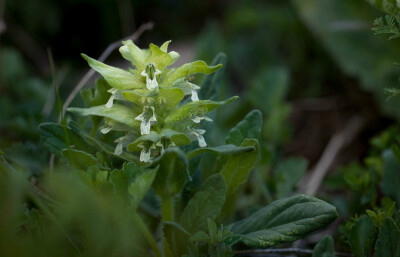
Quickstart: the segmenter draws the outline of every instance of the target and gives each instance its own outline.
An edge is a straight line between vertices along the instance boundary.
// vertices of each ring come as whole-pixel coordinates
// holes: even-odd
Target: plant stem
[[[157,257],[162,257],[162,255],[152,235],[148,229],[144,222],[137,212],[135,212],[133,218],[134,216],[134,220],[143,234],[147,241]]]
[[[170,195],[162,197],[162,207],[161,205],[162,211],[162,220],[163,222],[168,221],[174,221],[174,213],[173,196],[168,196]],[[164,253],[165,257],[173,257],[173,256],[169,247],[165,234],[163,236]]]

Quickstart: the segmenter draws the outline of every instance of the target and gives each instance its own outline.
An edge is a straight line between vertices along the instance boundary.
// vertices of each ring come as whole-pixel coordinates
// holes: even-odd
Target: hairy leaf
[[[214,174],[208,178],[202,186],[200,191],[196,193],[192,199],[189,202],[182,214],[180,218],[180,223],[189,233],[193,234],[199,231],[207,231],[207,219],[209,218],[213,220],[219,213],[224,203],[225,199],[226,190],[227,190],[224,177],[220,174]]]
[[[245,183],[250,172],[255,165],[258,158],[259,152],[259,142],[255,139],[245,139],[241,145],[241,147],[248,147],[250,146],[255,147],[253,151],[238,153],[240,154],[230,155],[220,171],[220,172],[225,178],[227,186],[227,196],[232,195],[238,188],[241,184]]]
[[[322,238],[314,248],[313,252],[312,257],[335,257],[334,250],[334,242],[332,237],[330,236],[326,236]]]
[[[260,135],[263,123],[262,113],[258,110],[253,110],[247,114],[243,120],[239,122],[236,126],[231,129],[225,141],[228,144],[240,145],[244,139],[258,139]]]
[[[266,248],[279,244],[294,241],[301,238],[318,229],[325,227],[337,218],[337,213],[335,207],[323,201],[316,198],[302,195],[292,197],[276,201],[270,204],[247,218],[233,224],[231,231],[237,234],[241,234],[240,242],[253,247]]]
[[[160,85],[165,86],[172,86],[172,85],[177,79],[181,78],[186,77],[191,74],[198,73],[210,74],[216,71],[222,67],[222,64],[217,65],[213,66],[209,66],[203,61],[198,60],[194,62],[185,64],[178,68],[173,70],[166,74],[166,76],[161,77],[161,80]]]
[[[238,98],[239,97],[235,96],[224,101],[220,101],[202,100],[188,103],[183,105],[175,110],[165,119],[165,124],[166,122],[167,126],[173,125],[173,123],[179,122],[190,114],[190,112],[196,112],[200,111],[203,113],[207,113],[211,111],[217,107],[221,105],[229,104]]]
[[[374,224],[372,220],[369,216],[363,216],[359,218],[351,228],[349,235],[349,241],[350,247],[355,257],[369,257],[374,242],[376,237],[377,232],[377,228]]]
[[[374,257],[396,257],[400,256],[400,232],[399,228],[392,218],[385,218],[379,232],[378,238],[376,242],[375,249],[375,253]]]
[[[67,109],[68,111],[84,116],[92,115],[104,117],[109,118],[123,124],[125,124],[131,127],[136,127],[140,125],[140,121],[134,119],[139,115],[133,111],[133,109],[123,105],[115,104],[110,108],[108,108],[104,105],[87,108],[78,108],[72,107]]]
[[[82,56],[88,63],[92,68],[101,74],[112,87],[123,90],[139,88],[145,88],[145,83],[141,80],[134,74],[130,72],[117,68],[107,65],[89,57],[86,55],[82,54]]]

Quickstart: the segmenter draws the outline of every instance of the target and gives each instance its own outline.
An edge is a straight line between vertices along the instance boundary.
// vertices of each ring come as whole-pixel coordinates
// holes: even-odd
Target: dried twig
[[[103,63],[107,57],[117,48],[121,45],[121,41],[128,40],[130,40],[129,39],[134,41],[138,39],[141,34],[147,30],[151,30],[153,28],[153,24],[154,23],[151,22],[141,25],[137,31],[131,35],[121,40],[119,40],[109,45],[106,49],[101,55],[98,60]],[[63,106],[63,111],[62,109],[63,115],[69,106],[72,101],[75,97],[88,81],[95,73],[94,69],[90,69],[82,78],[79,82],[75,87],[66,100]],[[60,115],[59,120],[60,122],[60,119],[61,115]]]
[[[292,254],[298,255],[300,254],[307,255],[311,255],[313,254],[313,250],[308,249],[294,248],[286,248],[282,249],[259,249],[245,250],[235,251],[235,256],[248,256],[252,255],[263,256],[276,256]],[[341,257],[352,257],[353,255],[349,253],[336,252],[334,256]]]
[[[331,167],[336,157],[341,149],[347,145],[351,143],[352,139],[357,135],[365,123],[365,119],[358,116],[353,116],[350,120],[346,127],[341,131],[332,136],[321,157],[317,163],[314,167],[310,175],[307,179],[307,182],[301,191],[305,191],[306,194],[311,195],[315,195],[319,188],[324,178]]]

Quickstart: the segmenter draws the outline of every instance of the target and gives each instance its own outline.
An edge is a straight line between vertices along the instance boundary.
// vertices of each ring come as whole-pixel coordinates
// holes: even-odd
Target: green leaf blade
[[[276,201],[267,206],[245,219],[233,224],[231,231],[242,235],[240,241],[248,246],[264,248],[270,247],[279,244],[297,240],[316,230],[326,226],[332,222],[337,218],[337,213],[335,207],[323,201],[316,198],[303,195],[296,196]]]

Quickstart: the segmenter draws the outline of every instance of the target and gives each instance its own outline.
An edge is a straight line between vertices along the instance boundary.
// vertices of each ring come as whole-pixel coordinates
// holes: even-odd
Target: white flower
[[[191,90],[192,94],[191,99],[193,102],[198,101],[199,101],[198,95],[196,90],[194,89]]]
[[[147,151],[144,147],[143,150],[141,152],[140,157],[140,161],[143,162],[149,162],[150,158],[151,151],[149,150],[151,149],[147,149]]]
[[[102,135],[103,134],[106,134],[112,130],[112,126],[106,126],[108,125],[104,126],[101,130]]]
[[[179,79],[174,83],[174,87],[176,87],[181,89],[184,91],[184,95],[191,95],[191,100],[194,101],[199,101],[198,93],[197,92],[201,87],[198,86],[186,80],[186,78],[181,78],[183,79]]]
[[[200,129],[192,129],[190,132],[190,134],[194,135],[197,139],[199,144],[199,147],[206,147],[207,145],[203,136],[204,133],[205,135],[206,130]]]
[[[138,148],[143,148],[140,155],[140,161],[143,162],[149,162],[151,159],[151,149],[155,149],[155,147],[153,143],[150,147],[146,147],[144,143],[143,142],[136,146],[140,147]]]
[[[123,149],[122,140],[118,140],[118,143],[115,149],[115,150],[114,154],[117,155],[121,155],[123,151]]]
[[[157,120],[155,114],[155,110],[153,106],[145,106],[143,109],[143,113],[142,113],[134,119],[137,120],[141,121],[141,127],[140,125],[141,131],[141,135],[150,134],[151,122],[156,122]],[[149,108],[152,112],[152,115],[149,119],[148,116],[148,112]]]
[[[161,74],[161,71],[157,69],[155,69],[155,71],[153,75],[153,78],[150,78],[150,74],[147,73],[146,70],[142,70],[144,71],[140,75],[146,77],[146,86],[148,90],[153,90],[157,88],[158,88],[158,83],[156,77],[157,75]]]
[[[114,88],[112,88],[107,91],[107,92],[111,93],[111,96],[108,101],[106,105],[107,108],[112,108],[114,99],[116,98],[116,94],[118,91],[118,89]]]
[[[197,124],[201,122],[202,119],[203,121],[203,119],[207,121],[212,122],[213,120],[208,117],[204,115],[200,115],[202,116],[195,116],[190,118],[193,122],[197,123]]]

